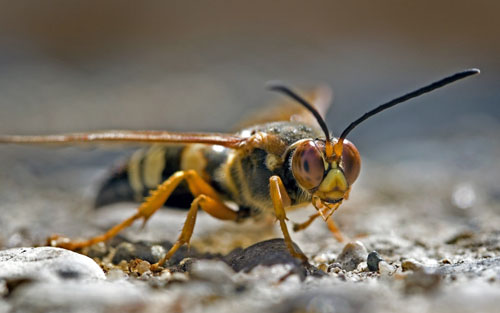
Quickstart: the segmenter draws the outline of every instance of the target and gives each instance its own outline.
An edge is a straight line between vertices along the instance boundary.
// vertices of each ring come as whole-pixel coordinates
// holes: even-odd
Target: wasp
[[[291,255],[306,262],[307,256],[295,249],[286,223],[286,212],[288,208],[312,204],[316,211],[307,221],[293,226],[295,231],[306,229],[317,217],[322,217],[337,238],[342,238],[331,217],[348,195],[360,172],[361,166],[361,157],[355,145],[345,138],[353,129],[367,119],[393,106],[469,76],[479,73],[478,69],[470,69],[449,76],[378,106],[354,121],[343,130],[338,138],[332,136],[324,120],[327,105],[319,103],[312,104],[283,84],[271,84],[270,89],[286,96],[298,103],[294,109],[280,107],[256,121],[256,125],[247,127],[236,133],[186,133],[163,131],[107,131],[40,136],[20,136],[10,135],[0,136],[0,143],[31,144],[94,142],[148,143],[153,145],[148,149],[135,152],[126,165],[105,182],[97,196],[96,205],[100,206],[122,200],[138,200],[142,202],[135,213],[103,234],[89,239],[79,241],[57,236],[51,238],[52,245],[74,250],[108,240],[138,220],[145,222],[159,209],[165,205],[187,208],[187,217],[177,241],[152,268],[159,268],[183,245],[190,242],[199,209],[218,219],[238,222],[265,214],[274,215],[280,226],[286,246]],[[227,205],[227,201],[235,203],[238,209],[233,209]]]

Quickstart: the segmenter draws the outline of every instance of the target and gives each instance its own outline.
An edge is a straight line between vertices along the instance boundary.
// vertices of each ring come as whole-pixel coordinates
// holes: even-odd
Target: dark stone
[[[135,259],[139,259],[147,261],[152,264],[158,262],[163,255],[163,254],[154,253],[155,246],[161,246],[164,250],[165,254],[173,245],[170,241],[166,241],[158,243],[143,241],[139,241],[134,243],[128,242],[122,242],[116,247],[116,251],[111,262],[114,264],[118,264],[123,260],[128,262]],[[182,245],[176,252],[164,265],[166,267],[179,266],[180,262],[186,258],[207,259],[213,259],[215,256],[211,254],[200,254],[195,248]]]
[[[235,272],[243,271],[248,272],[259,265],[270,266],[278,264],[290,264],[294,267],[292,271],[298,274],[302,278],[308,275],[321,276],[325,276],[324,272],[321,271],[307,262],[304,263],[300,260],[291,256],[283,239],[273,239],[257,243],[245,249],[237,248],[224,257],[225,262],[231,266]],[[300,249],[294,244],[295,249],[300,252]]]
[[[379,263],[383,260],[378,253],[379,252],[374,251],[370,253],[369,252],[367,259],[367,265],[369,270],[373,272],[375,272],[379,270]]]

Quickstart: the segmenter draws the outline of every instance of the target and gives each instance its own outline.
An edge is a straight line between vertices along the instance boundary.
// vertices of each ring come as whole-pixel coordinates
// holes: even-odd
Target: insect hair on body
[[[360,123],[388,108],[479,72],[476,68],[454,74],[376,107],[348,125],[337,139],[332,136],[324,120],[327,104],[318,102],[313,105],[286,86],[279,84],[271,84],[270,89],[288,96],[300,105],[281,109],[255,121],[255,125],[243,129],[235,134],[215,133],[184,133],[161,131],[108,131],[42,136],[0,136],[0,143],[32,144],[90,142],[151,143],[151,147],[134,153],[126,166],[115,172],[103,185],[96,199],[96,207],[119,201],[137,201],[142,202],[135,214],[110,229],[105,233],[87,240],[75,241],[59,236],[51,236],[49,244],[73,250],[82,248],[110,239],[137,220],[147,221],[159,208],[165,205],[188,209],[186,220],[177,241],[152,269],[160,268],[183,244],[189,244],[199,208],[218,219],[237,222],[264,214],[273,214],[279,222],[287,248],[291,255],[306,262],[308,257],[294,248],[286,223],[286,210],[291,207],[312,204],[316,211],[308,220],[300,224],[294,224],[294,231],[305,230],[317,217],[322,217],[337,239],[343,239],[331,217],[348,195],[361,170],[361,160],[358,150],[346,137]],[[236,210],[226,206],[225,201],[232,201],[238,206]]]

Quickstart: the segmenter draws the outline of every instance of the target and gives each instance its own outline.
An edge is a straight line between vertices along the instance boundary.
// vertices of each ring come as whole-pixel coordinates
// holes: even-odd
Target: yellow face
[[[337,167],[336,162],[330,163],[330,168],[315,192],[312,194],[327,202],[332,203],[342,200],[345,194],[349,190],[349,185],[343,171]]]
[[[292,172],[299,185],[310,193],[313,199],[313,204],[320,213],[323,208],[332,208],[332,204],[338,204],[347,197],[350,188],[359,175],[361,162],[358,150],[350,141],[344,140],[340,157],[327,157],[325,150],[325,142],[320,140],[306,140],[297,146],[292,157]]]

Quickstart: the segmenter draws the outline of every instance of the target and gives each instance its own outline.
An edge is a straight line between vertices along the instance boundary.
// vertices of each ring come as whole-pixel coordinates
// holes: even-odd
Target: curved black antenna
[[[342,142],[351,131],[358,125],[370,117],[382,111],[408,100],[419,96],[423,94],[427,93],[456,81],[467,77],[473,75],[480,73],[480,69],[469,69],[457,73],[430,84],[421,88],[385,103],[366,113],[362,116],[350,124],[341,134],[339,138],[339,142]]]
[[[300,96],[289,88],[279,83],[272,82],[268,84],[269,90],[280,92],[290,97],[302,105],[310,111],[314,116],[325,134],[326,138],[326,142],[330,142],[331,140],[330,134],[327,126],[324,120],[319,113],[313,106]]]

